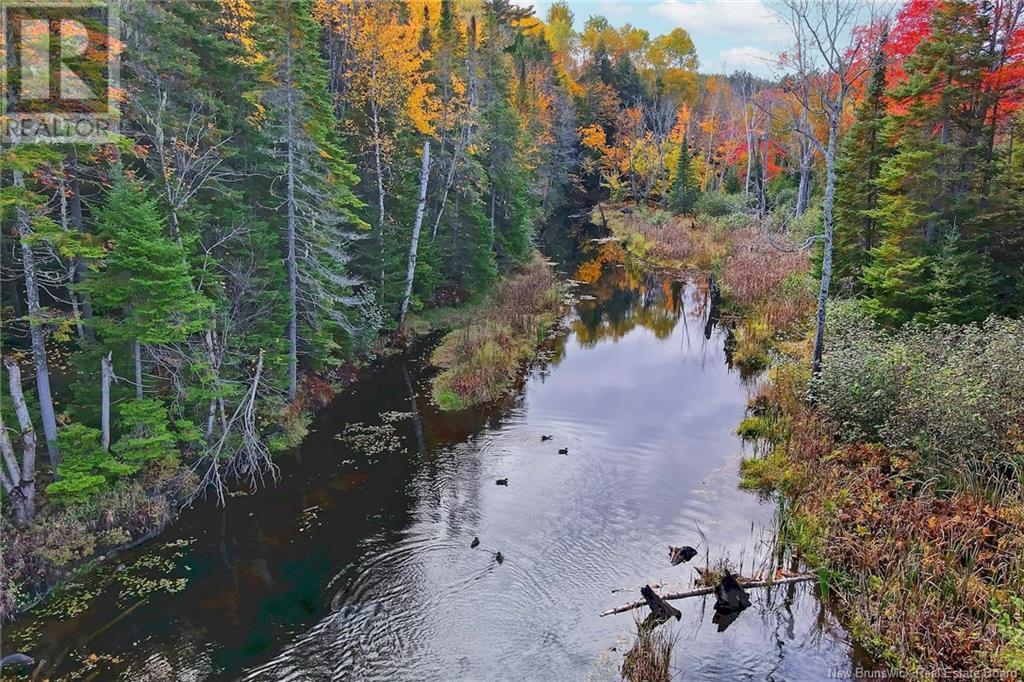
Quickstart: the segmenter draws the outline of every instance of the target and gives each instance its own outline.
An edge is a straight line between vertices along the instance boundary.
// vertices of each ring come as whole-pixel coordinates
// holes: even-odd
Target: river
[[[753,558],[767,553],[776,505],[737,489],[742,445],[733,432],[743,415],[750,385],[728,363],[725,332],[716,326],[705,288],[643,271],[627,263],[617,243],[585,241],[582,249],[550,247],[575,299],[564,326],[514,394],[501,404],[456,415],[440,413],[429,401],[429,338],[406,354],[380,361],[315,420],[304,446],[281,461],[281,480],[267,490],[231,498],[226,508],[200,503],[158,540],[118,557],[68,593],[73,608],[28,614],[4,638],[45,659],[44,676],[131,680],[428,680],[614,680],[636,625],[630,613],[599,618],[601,610],[636,599],[638,586],[653,581],[684,590],[704,556],[727,557],[749,574]],[[722,633],[712,621],[711,597],[674,601],[684,617],[666,625],[675,641],[672,669],[680,680],[817,680],[846,677],[866,661],[811,584],[751,591],[754,604]],[[700,530],[708,540],[692,564],[670,566],[667,545],[701,544]]]

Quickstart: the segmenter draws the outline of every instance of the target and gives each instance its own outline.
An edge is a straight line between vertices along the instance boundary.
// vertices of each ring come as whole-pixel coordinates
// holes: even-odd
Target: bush
[[[138,468],[119,461],[101,448],[101,434],[99,430],[79,424],[71,424],[60,429],[58,441],[63,460],[58,470],[61,479],[46,486],[46,493],[53,501],[63,504],[82,502],[105,489],[109,481],[135,472]]]
[[[464,328],[450,332],[433,353],[432,362],[445,370],[433,380],[433,399],[444,410],[456,410],[495,400],[508,390],[521,364],[528,359],[545,336],[546,330],[556,321],[560,303],[559,290],[550,267],[538,256],[532,263],[505,281],[489,303],[483,304],[476,318]]]
[[[916,451],[927,468],[949,480],[992,490],[1000,482],[1024,480],[1024,373],[1007,369],[1006,364],[1024,355],[1024,321],[992,317],[982,325],[941,325],[930,329],[912,325],[893,332],[875,325],[860,304],[836,305],[830,314],[828,343],[822,371],[811,387],[825,414],[839,426],[843,439],[877,441],[891,448]]]
[[[700,195],[696,203],[696,212],[702,214],[712,217],[719,217],[734,214],[742,213],[745,207],[744,202],[744,197],[739,194],[727,194],[719,192],[707,192]]]

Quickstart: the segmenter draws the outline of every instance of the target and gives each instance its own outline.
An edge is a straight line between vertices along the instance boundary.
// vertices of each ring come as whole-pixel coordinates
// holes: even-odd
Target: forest
[[[797,559],[838,601],[844,625],[875,659],[899,666],[1024,671],[1024,337],[1024,0],[908,0],[891,8],[834,0],[786,0],[776,10],[791,42],[771,58],[770,75],[706,72],[685,26],[658,35],[558,0],[542,14],[511,0],[172,0],[121,3],[117,37],[90,26],[84,63],[120,62],[118,133],[99,143],[10,142],[0,152],[2,371],[0,415],[3,554],[0,618],[13,619],[98,556],[157,536],[188,506],[228,507],[277,484],[283,458],[314,433],[315,416],[341,394],[375,379],[356,379],[364,368],[440,337],[430,361],[441,370],[424,394],[441,415],[481,409],[514,392],[565,316],[566,286],[591,285],[620,258],[637,258],[647,271],[677,270],[721,300],[729,358],[752,388],[738,434],[754,450],[743,460],[741,485],[778,499],[778,532]],[[544,229],[573,240],[582,215],[618,240],[566,275],[540,236]],[[621,673],[629,679],[671,679],[632,661]]]

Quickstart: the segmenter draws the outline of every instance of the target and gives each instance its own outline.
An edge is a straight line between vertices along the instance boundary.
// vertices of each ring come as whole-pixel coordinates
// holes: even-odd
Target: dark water
[[[775,507],[737,489],[741,444],[732,432],[743,415],[749,387],[727,366],[723,332],[710,323],[706,290],[630,269],[616,244],[589,244],[581,256],[563,260],[565,275],[583,282],[572,290],[579,298],[545,361],[534,367],[521,388],[502,405],[455,416],[439,413],[429,404],[427,344],[406,356],[385,360],[319,417],[300,452],[282,463],[283,479],[271,490],[230,500],[226,510],[207,505],[189,513],[162,539],[118,558],[83,588],[100,596],[74,617],[35,615],[5,634],[5,649],[20,642],[47,665],[42,674],[86,679],[173,680],[232,679],[261,680],[614,680],[635,628],[632,614],[598,617],[602,610],[635,599],[639,585],[655,581],[685,589],[695,572],[690,565],[669,566],[667,544],[698,544],[703,529],[711,556],[729,556],[737,565],[765,552]],[[861,658],[809,584],[751,592],[755,604],[722,634],[711,621],[710,602],[700,598],[675,602],[683,621],[666,625],[676,639],[673,665],[680,680],[816,680],[848,676]],[[334,438],[356,423],[390,451],[367,455],[359,445]],[[184,589],[162,583],[141,597],[122,575],[187,579]],[[475,535],[483,546],[469,549]]]

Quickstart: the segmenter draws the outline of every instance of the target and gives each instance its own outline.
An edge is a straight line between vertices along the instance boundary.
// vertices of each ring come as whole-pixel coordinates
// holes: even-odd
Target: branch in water
[[[745,588],[770,587],[770,586],[805,582],[815,580],[817,576],[811,575],[798,575],[774,580],[740,581],[740,585]],[[669,593],[661,596],[661,599],[666,601],[713,594],[716,586],[709,586],[686,591]],[[647,605],[647,600],[639,600],[622,606],[606,610],[599,615],[602,617],[609,615],[627,612]]]

